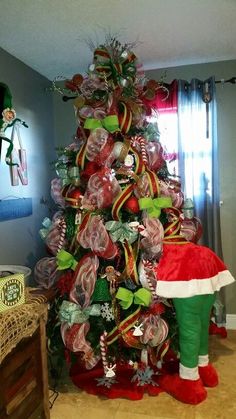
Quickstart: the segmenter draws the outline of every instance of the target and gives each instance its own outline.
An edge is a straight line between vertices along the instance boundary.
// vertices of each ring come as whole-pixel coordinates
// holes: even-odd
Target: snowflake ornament
[[[148,366],[144,369],[138,369],[135,373],[131,380],[131,382],[137,381],[137,386],[143,386],[147,384],[150,384],[154,386],[157,386],[158,384],[152,380],[152,376],[155,375],[154,371]]]
[[[114,315],[112,307],[110,307],[109,303],[103,303],[105,304],[101,305],[101,314],[102,318],[103,318],[107,321],[109,322],[110,321],[114,320]]]
[[[108,388],[111,388],[112,385],[118,383],[115,378],[116,377],[108,377],[104,376],[101,378],[96,378],[97,384],[97,386],[104,386]]]

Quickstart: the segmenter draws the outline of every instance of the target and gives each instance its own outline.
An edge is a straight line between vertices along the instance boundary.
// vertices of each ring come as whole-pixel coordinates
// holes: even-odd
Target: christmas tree
[[[177,350],[178,334],[172,302],[156,295],[156,284],[155,267],[161,255],[163,241],[174,238],[180,242],[187,235],[190,240],[196,241],[198,232],[190,208],[183,208],[183,196],[178,178],[169,172],[159,137],[158,124],[149,122],[156,113],[155,100],[160,93],[166,95],[167,88],[161,83],[146,78],[130,44],[122,44],[116,39],[111,37],[94,49],[93,60],[86,75],[77,74],[65,82],[64,89],[54,86],[64,95],[63,99],[73,101],[78,127],[74,143],[58,151],[58,158],[55,165],[57,176],[51,183],[51,194],[59,209],[51,220],[45,218],[40,234],[45,241],[50,256],[39,261],[35,268],[35,277],[40,287],[56,289],[56,297],[51,309],[48,326],[49,346],[52,352],[64,347],[67,358],[72,362],[71,375],[74,383],[92,393],[116,397],[141,398],[145,389],[151,394],[158,394],[159,390],[156,380],[159,371],[166,367],[165,359],[173,359]],[[184,219],[183,211],[189,212]]]

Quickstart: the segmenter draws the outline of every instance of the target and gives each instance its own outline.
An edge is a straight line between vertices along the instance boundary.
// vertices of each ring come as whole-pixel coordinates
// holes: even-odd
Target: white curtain
[[[178,99],[178,123],[179,131],[178,135],[179,147],[179,171],[183,185],[184,192],[186,197],[192,198],[195,208],[195,214],[201,219],[203,226],[202,244],[208,246],[212,249],[222,258],[220,223],[219,192],[219,175],[217,137],[217,119],[216,108],[215,85],[213,77],[205,81],[194,79],[189,83],[183,80],[179,80]]]
[[[179,172],[186,197],[192,198],[195,209],[195,215],[200,218],[203,226],[203,234],[200,243],[209,247],[213,250],[222,258],[220,219],[219,173],[217,138],[217,117],[216,102],[215,81],[213,77],[203,81],[194,79],[189,83],[181,79],[178,84],[178,140],[179,162]],[[217,297],[215,308],[215,318],[218,325],[226,324],[225,311],[224,304],[220,303],[225,300],[223,291]]]

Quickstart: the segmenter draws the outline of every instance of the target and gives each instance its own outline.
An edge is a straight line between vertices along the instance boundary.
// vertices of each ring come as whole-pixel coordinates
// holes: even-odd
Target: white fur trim
[[[206,355],[200,355],[198,358],[198,366],[203,367],[208,365],[209,363],[209,356],[208,354]]]
[[[179,374],[181,378],[191,380],[198,380],[199,378],[199,376],[198,367],[190,368],[183,366],[180,362],[179,369]]]
[[[172,281],[163,281],[157,279],[156,292],[157,295],[162,297],[169,298],[182,298],[191,297],[197,295],[212,294],[216,291],[220,291],[221,287],[225,286],[234,282],[235,280],[229,271],[227,270],[218,273],[214,277],[203,279],[199,279]]]

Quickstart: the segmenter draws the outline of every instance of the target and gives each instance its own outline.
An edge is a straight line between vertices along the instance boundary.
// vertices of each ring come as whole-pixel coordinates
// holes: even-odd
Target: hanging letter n
[[[22,148],[18,150],[18,151],[14,148],[12,152],[12,161],[13,161],[19,165],[10,166],[11,178],[11,182],[13,187],[19,185],[19,178],[22,184],[23,185],[27,185],[28,183],[27,164],[26,155],[26,150],[22,149]]]

